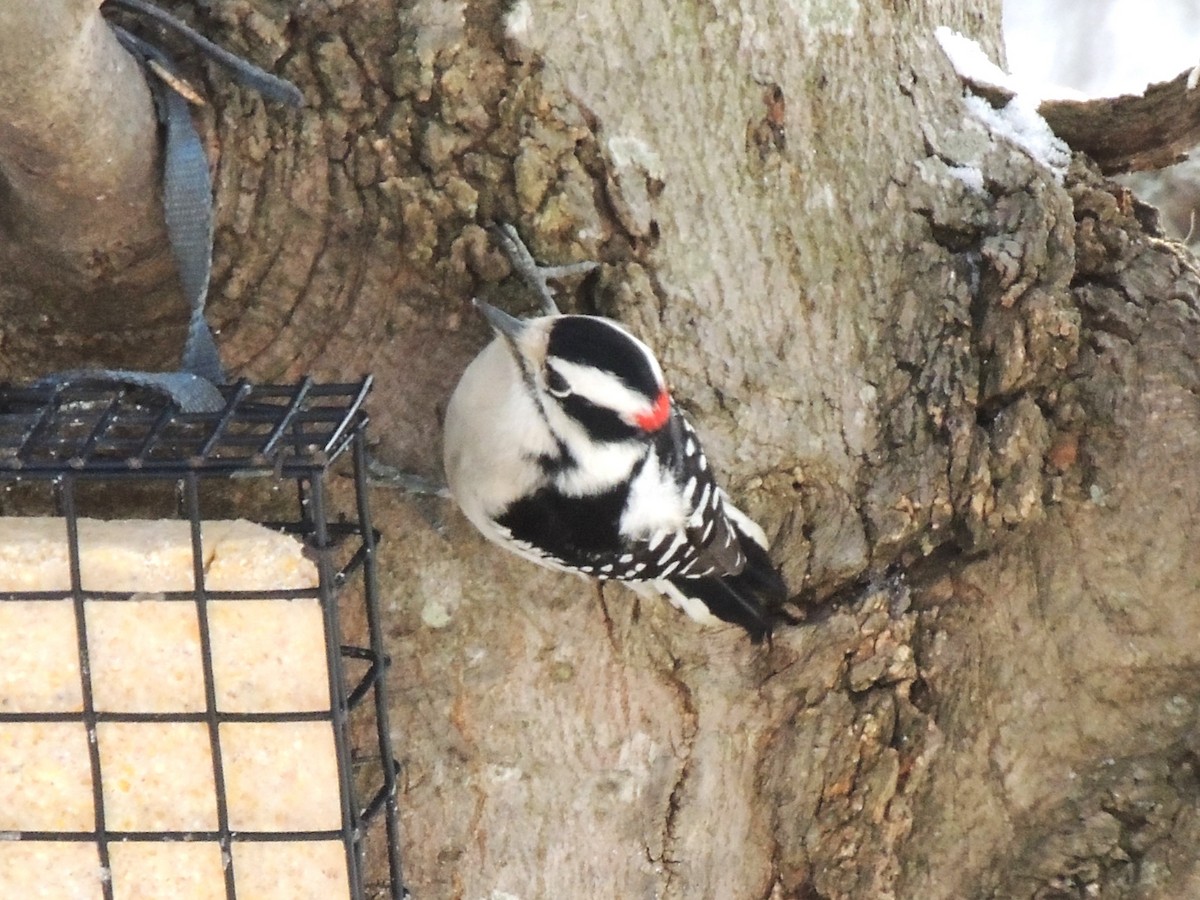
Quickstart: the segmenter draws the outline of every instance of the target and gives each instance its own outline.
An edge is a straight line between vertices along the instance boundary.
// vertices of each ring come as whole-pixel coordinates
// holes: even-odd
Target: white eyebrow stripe
[[[565,378],[573,393],[604,409],[610,409],[631,423],[637,415],[648,412],[652,409],[657,398],[648,398],[643,394],[630,388],[616,376],[609,372],[593,367],[553,357],[553,367]]]

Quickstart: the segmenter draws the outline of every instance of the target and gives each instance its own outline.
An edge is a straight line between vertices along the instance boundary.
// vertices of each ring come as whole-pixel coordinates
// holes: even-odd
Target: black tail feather
[[[764,549],[751,539],[745,537],[741,544],[746,557],[745,568],[736,575],[714,576],[699,578],[670,578],[671,583],[680,591],[703,602],[712,614],[724,621],[740,626],[747,631],[752,642],[757,644],[770,637],[776,626],[796,621],[782,607],[789,596],[786,585]]]

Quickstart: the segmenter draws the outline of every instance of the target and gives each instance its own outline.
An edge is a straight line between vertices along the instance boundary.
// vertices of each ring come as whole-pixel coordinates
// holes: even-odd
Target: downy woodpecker
[[[560,314],[546,280],[595,266],[538,267],[512,227],[500,224],[491,230],[517,270],[539,295],[544,316],[522,321],[478,300],[474,303],[496,332],[496,338],[468,365],[447,407],[444,434],[444,463],[450,491],[468,519],[490,540],[540,565],[606,580],[622,580],[643,595],[663,594],[695,619],[711,622],[712,616],[742,626],[756,643],[770,635],[773,625],[792,618],[781,610],[788,589],[769,559],[765,533],[736,508],[716,483],[695,431],[671,400],[660,366],[650,349],[618,324],[602,317]]]

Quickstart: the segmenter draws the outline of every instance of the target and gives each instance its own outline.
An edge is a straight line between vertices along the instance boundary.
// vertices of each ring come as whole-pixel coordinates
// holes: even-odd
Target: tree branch
[[[1198,67],[1185,71],[1170,81],[1149,85],[1141,94],[1083,100],[1049,99],[1039,103],[1038,111],[1056,135],[1073,149],[1090,156],[1105,175],[1160,169],[1184,161],[1191,150],[1200,143],[1200,91],[1193,82],[1200,74]],[[959,79],[971,90],[996,107],[1005,105],[1016,96],[1013,87],[959,72]]]
[[[1074,149],[1084,152],[1094,160],[1105,174],[1159,169],[1183,161],[1191,149],[1200,143],[1200,90],[1189,86],[1194,72],[1189,69],[1170,81],[1151,85],[1140,95],[1129,95],[1085,101],[1047,100],[1040,105],[1039,111],[1055,133]]]
[[[0,273],[18,271],[22,280],[61,285],[64,281],[91,284],[107,279],[163,245],[163,222],[158,190],[159,173],[157,131],[152,99],[137,65],[122,48],[99,13],[97,0],[57,0],[34,4],[0,5]]]

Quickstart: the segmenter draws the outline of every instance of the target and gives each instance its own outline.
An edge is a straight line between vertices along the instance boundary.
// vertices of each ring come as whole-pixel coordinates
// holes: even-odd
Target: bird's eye
[[[545,371],[545,379],[548,392],[558,398],[564,398],[570,395],[571,391],[566,379],[557,371],[553,368],[548,366]]]

